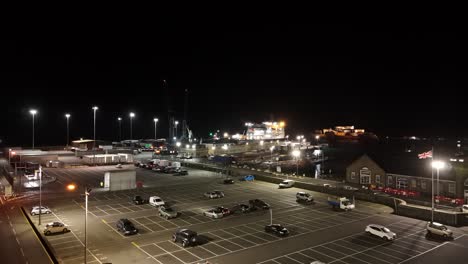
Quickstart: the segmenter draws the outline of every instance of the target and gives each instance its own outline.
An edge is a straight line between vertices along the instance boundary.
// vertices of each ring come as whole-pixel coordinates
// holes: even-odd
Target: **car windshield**
[[[172,212],[174,210],[171,208],[165,208],[164,210],[168,212]]]
[[[447,227],[445,226],[440,226],[440,228],[439,226],[440,230],[447,230]]]
[[[163,200],[159,199],[155,199],[156,202],[161,202]]]
[[[342,202],[344,206],[347,206],[351,204],[350,201],[346,200],[345,200]]]

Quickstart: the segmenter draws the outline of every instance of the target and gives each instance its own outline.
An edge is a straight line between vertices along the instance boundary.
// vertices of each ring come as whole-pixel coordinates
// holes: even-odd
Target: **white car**
[[[216,198],[220,198],[224,197],[224,193],[220,191],[214,190],[216,191],[212,191],[204,193],[204,196],[211,199]]]
[[[347,190],[356,191],[360,189],[350,186],[346,186],[348,185],[344,186],[343,185],[343,189]]]
[[[279,188],[288,188],[293,186],[295,182],[294,180],[285,180],[280,183],[279,184]]]
[[[464,213],[468,212],[468,204],[464,204],[462,207],[462,212],[466,212]]]
[[[48,207],[42,206],[43,207],[38,206],[34,206],[31,211],[31,215],[45,214],[51,214],[52,212]]]
[[[306,202],[313,202],[314,200],[314,199],[309,193],[303,192],[297,192],[296,195],[296,199],[299,203],[299,201]]]
[[[203,211],[203,215],[214,219],[222,218],[223,216],[223,212],[221,210],[215,209],[210,209],[208,210],[204,212]]]
[[[392,232],[387,228],[383,226],[375,224],[370,224],[369,226],[368,224],[365,230],[366,233],[374,235],[379,237],[387,241],[391,241],[395,239],[396,239],[396,234],[393,232]]]
[[[161,206],[165,205],[165,203],[160,197],[156,196],[151,196],[149,199],[149,203],[150,205],[158,207]]]
[[[69,231],[68,226],[61,222],[53,222],[46,224],[46,225],[43,232],[44,232],[45,235],[49,235],[55,233],[65,233]]]
[[[122,164],[118,164],[114,167],[118,168],[122,168]]]

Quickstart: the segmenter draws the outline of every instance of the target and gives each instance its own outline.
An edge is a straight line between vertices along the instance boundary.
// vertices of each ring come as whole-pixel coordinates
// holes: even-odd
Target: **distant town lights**
[[[186,147],[187,149],[191,147],[190,146],[189,144],[186,144]]]
[[[176,142],[176,146],[179,147],[181,146],[181,142]]]

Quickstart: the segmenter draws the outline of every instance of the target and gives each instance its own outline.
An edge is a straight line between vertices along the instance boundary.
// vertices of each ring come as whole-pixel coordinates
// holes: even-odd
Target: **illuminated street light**
[[[32,149],[34,149],[34,139],[35,141],[34,134],[34,119],[36,118],[34,118],[37,113],[37,110],[33,109],[32,109],[29,111],[32,116]]]
[[[134,116],[135,118],[135,114],[132,112],[129,114],[130,118],[130,139],[131,141],[133,137],[131,136],[133,136],[132,133],[132,120]]]
[[[300,154],[301,154],[299,150],[294,150],[293,152],[292,150],[292,154],[296,159],[296,177],[298,174],[298,160],[300,156]]]
[[[263,147],[264,142],[262,139],[260,142],[261,147],[262,145]]]
[[[437,174],[437,196],[439,196],[439,170],[444,168],[445,166],[445,162],[441,161],[432,161],[431,166],[432,164],[432,168],[436,168]],[[434,183],[433,172],[432,174],[432,207],[431,218],[431,222],[433,222],[434,212]]]
[[[157,122],[159,121],[158,118],[155,118],[153,119],[154,123],[154,128],[155,131],[154,134],[155,132],[154,136],[155,134],[154,138],[156,141],[157,137],[157,131],[156,133]]]
[[[121,123],[122,119],[123,118],[119,117],[117,119],[119,123],[119,141],[122,141],[121,127]]]
[[[88,209],[88,197],[92,189],[86,186],[84,194],[85,196],[85,224],[84,235],[85,233],[84,242],[84,263],[86,264],[87,262],[87,227]],[[74,184],[70,184],[65,188],[70,191],[75,191],[77,188],[78,187]]]
[[[67,125],[67,141],[66,146],[68,146],[69,142],[69,119],[71,115],[67,113],[68,114],[65,114]]]
[[[94,112],[94,126],[93,141],[93,150],[95,149],[96,135],[96,111],[99,109],[97,108],[99,107],[96,106],[92,107],[92,108]]]
[[[177,138],[177,125],[180,123],[177,121],[175,121],[174,125],[175,123],[175,138]]]

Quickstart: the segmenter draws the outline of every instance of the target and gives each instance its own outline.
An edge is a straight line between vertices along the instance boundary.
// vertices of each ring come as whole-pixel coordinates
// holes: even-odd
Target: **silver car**
[[[216,191],[212,191],[204,193],[204,196],[211,199],[216,198],[220,198],[224,197],[224,193],[221,191],[214,190]]]
[[[44,232],[45,235],[49,235],[55,233],[65,233],[69,231],[68,226],[61,222],[53,222],[46,224],[46,225],[43,232]]]
[[[428,222],[426,227],[428,234],[433,234],[437,235],[442,236],[445,238],[453,238],[453,231],[449,229],[444,225],[436,222]]]
[[[167,218],[165,219],[176,218],[178,216],[178,212],[177,212],[171,208],[166,206],[160,206],[158,210],[159,210],[159,215],[162,217]]]
[[[40,207],[41,206],[34,206],[31,211],[31,214],[32,216],[40,214],[51,214],[52,212],[48,207],[44,206]]]
[[[222,211],[217,209],[210,209],[208,210],[204,212],[203,211],[203,215],[214,219],[222,218],[224,216]]]

